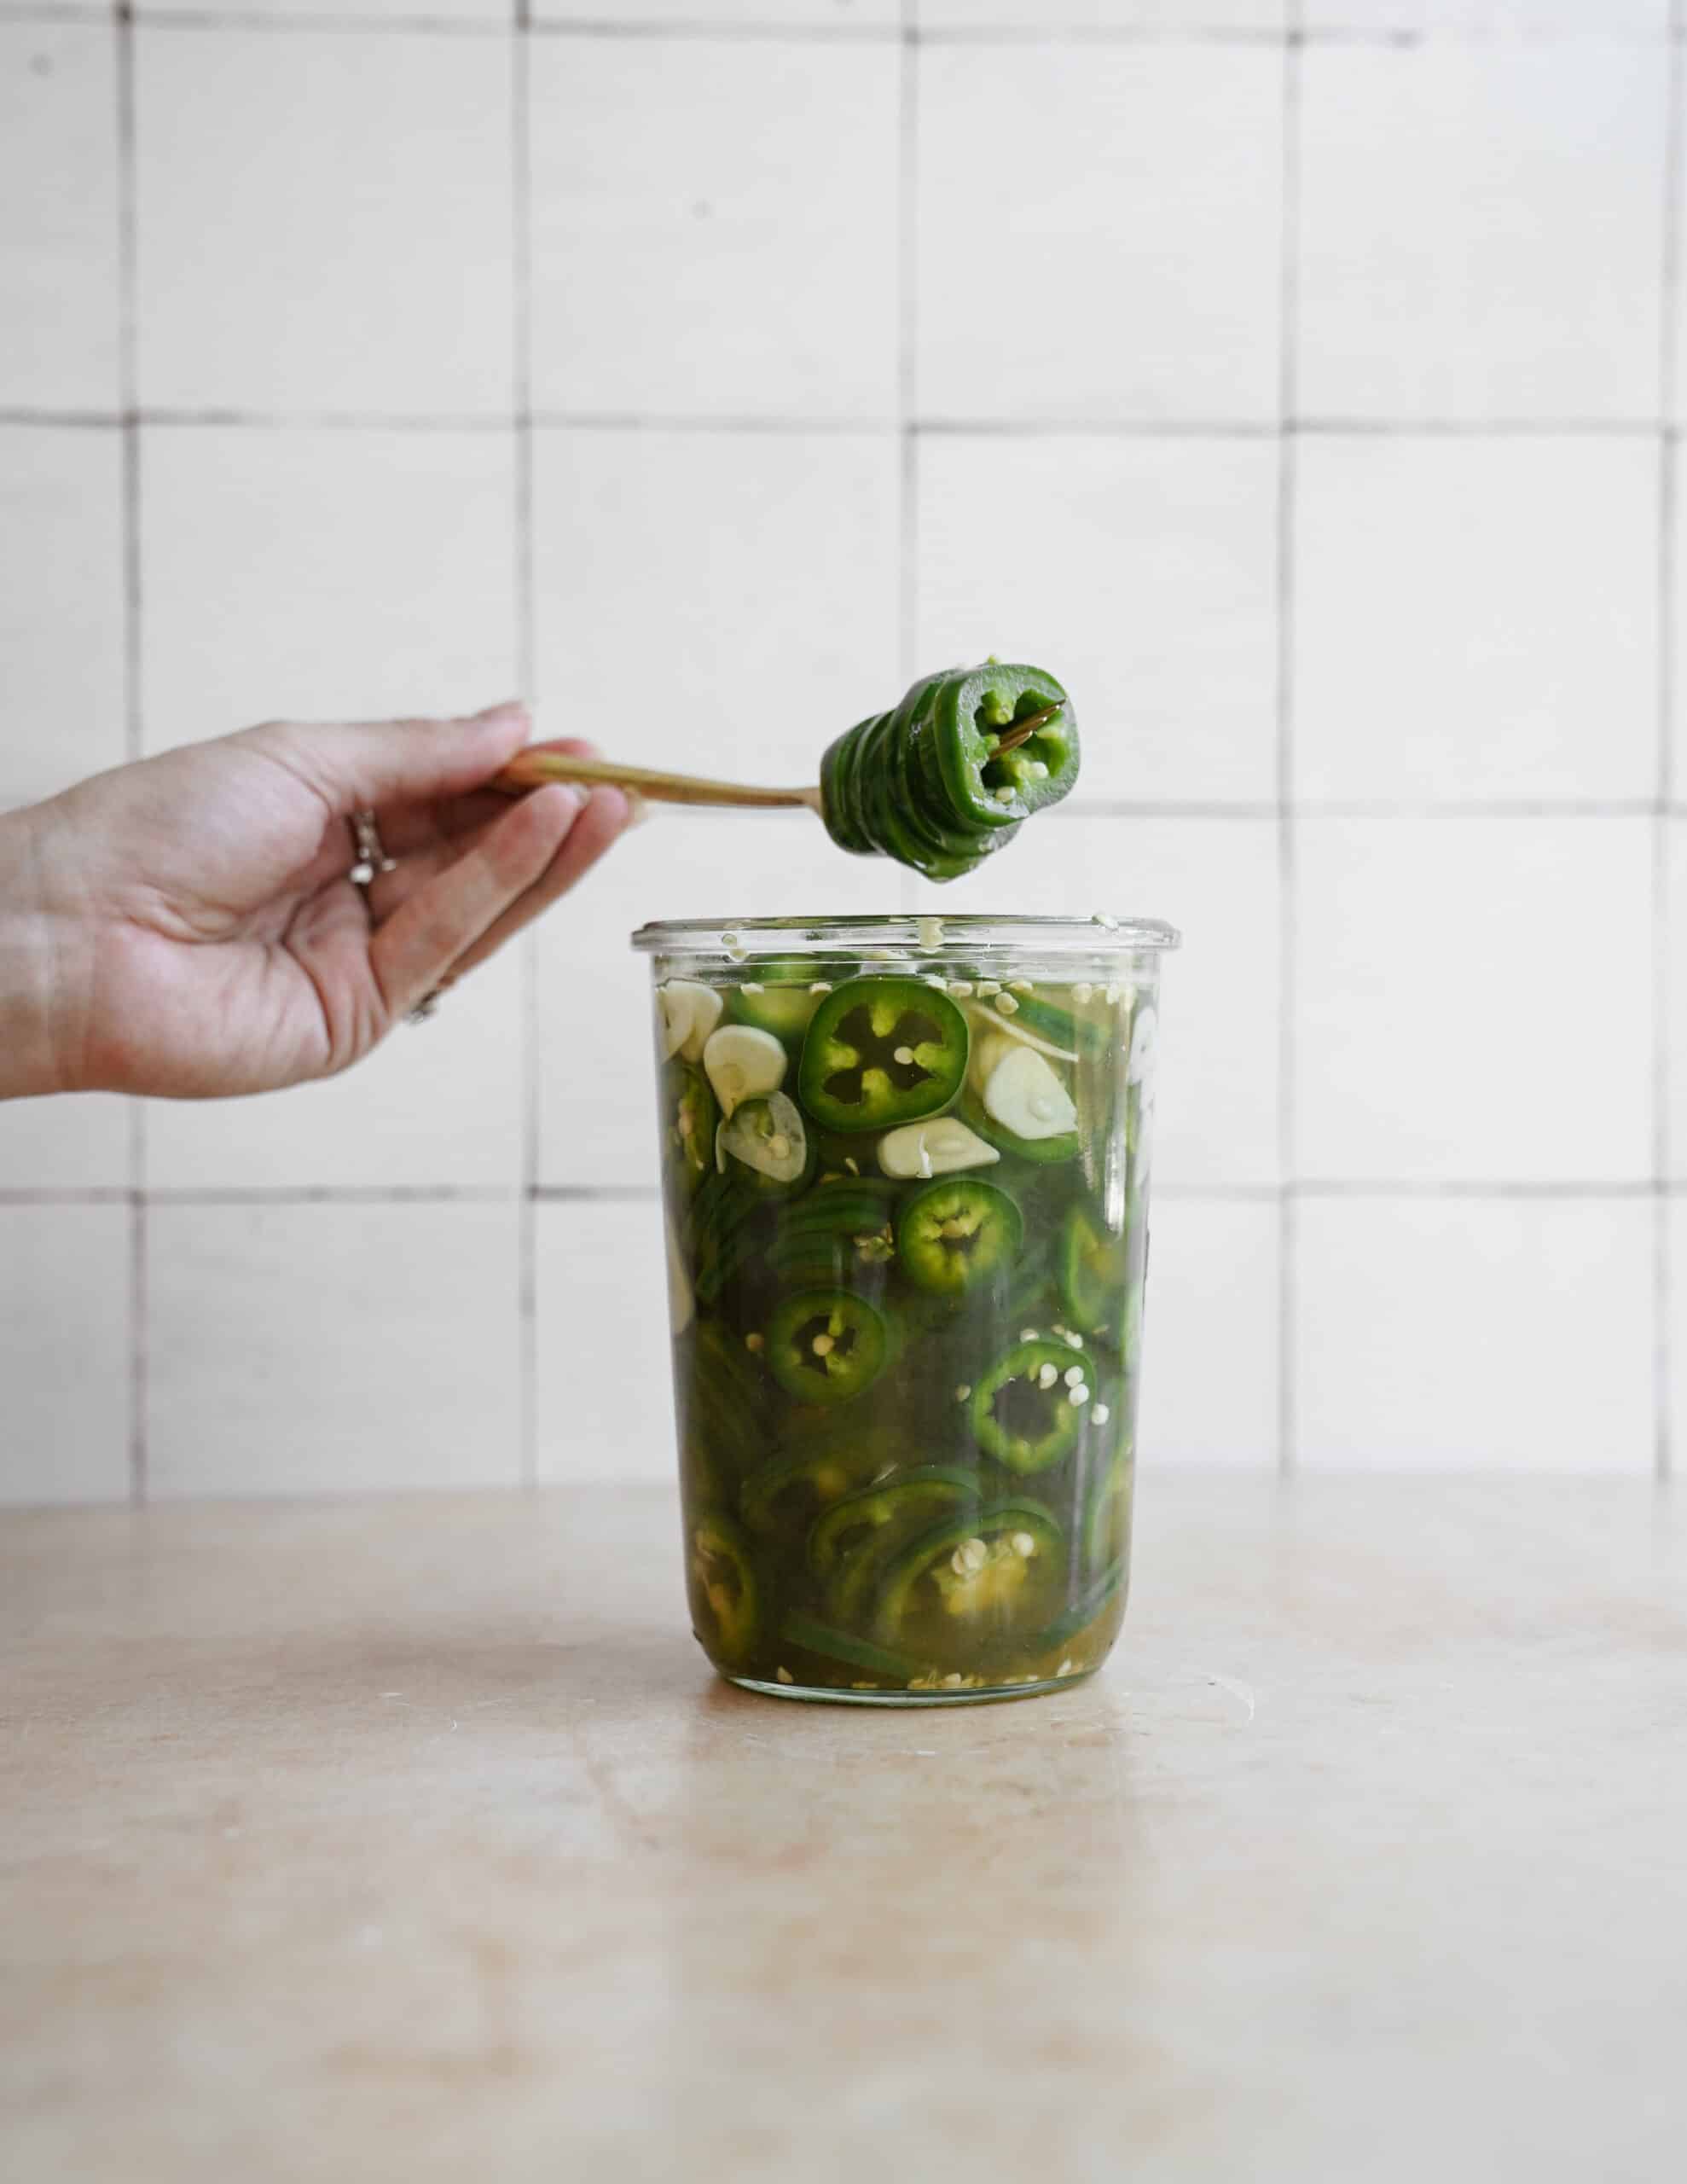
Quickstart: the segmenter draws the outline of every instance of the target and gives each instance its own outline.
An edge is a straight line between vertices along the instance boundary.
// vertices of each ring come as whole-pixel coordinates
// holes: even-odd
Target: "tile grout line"
[[[1282,439],[1605,440],[1678,443],[1687,428],[1666,418],[1563,418],[1532,420],[1436,416],[1407,420],[1290,416],[1279,421],[1204,416],[1185,418],[926,415],[899,408],[895,415],[531,410],[535,427],[559,431],[855,437],[1117,440],[1180,443],[1236,439],[1273,443]],[[0,404],[0,424],[60,430],[102,430],[135,422],[156,430],[185,431],[241,429],[283,432],[362,432],[424,435],[501,434],[509,430],[509,412],[410,413],[351,410],[301,410],[152,405],[112,410],[61,409],[26,403]]]
[[[1295,1192],[1296,1068],[1296,1013],[1298,992],[1293,728],[1294,572],[1296,456],[1294,434],[1287,429],[1297,397],[1299,161],[1301,84],[1301,9],[1298,0],[1288,0],[1282,58],[1278,387],[1278,443],[1276,694],[1278,920],[1278,1252],[1277,1468],[1280,1477],[1293,1474],[1297,1457],[1296,1322],[1298,1261],[1298,1211]]]
[[[142,590],[138,361],[138,238],[136,199],[136,32],[130,0],[119,0],[112,14],[117,100],[118,366],[121,408],[123,643],[125,758],[133,762],[143,754],[141,686]],[[148,1290],[148,1236],[149,1212],[146,1194],[145,1108],[132,1096],[126,1102],[127,1271],[129,1311],[127,1466],[129,1500],[137,1507],[148,1499],[149,1462],[148,1436],[149,1304]]]
[[[1657,801],[1653,823],[1653,1165],[1655,1186],[1653,1235],[1655,1470],[1660,1483],[1672,1478],[1673,1379],[1678,1362],[1672,1323],[1673,1290],[1671,1205],[1666,1191],[1673,1155],[1671,1121],[1671,995],[1670,808],[1673,788],[1673,744],[1678,665],[1674,596],[1678,573],[1676,534],[1679,482],[1678,446],[1667,424],[1673,415],[1678,363],[1677,328],[1681,299],[1680,197],[1683,180],[1682,102],[1684,73],[1679,35],[1687,15],[1682,0],[1669,0],[1669,55],[1663,83],[1666,104],[1659,356],[1660,407],[1667,425],[1659,448],[1659,524],[1657,574]]]
[[[536,620],[532,495],[533,425],[530,351],[530,252],[531,211],[530,44],[531,0],[517,0],[513,24],[509,27],[512,115],[512,245],[513,483],[513,544],[516,575],[518,681],[524,697],[532,701],[536,671]],[[536,1193],[540,1130],[539,971],[537,931],[530,928],[522,939],[520,1012],[521,1126],[521,1190],[517,1221],[517,1281],[519,1413],[518,1484],[530,1490],[537,1477]]]

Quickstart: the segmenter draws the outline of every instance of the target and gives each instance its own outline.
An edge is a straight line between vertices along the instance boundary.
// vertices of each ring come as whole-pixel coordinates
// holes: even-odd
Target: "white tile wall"
[[[1296,1365],[1301,1458],[1311,1464],[1649,1472],[1655,1459],[1651,1368],[1654,1323],[1652,1209],[1643,1201],[1426,1199],[1313,1201],[1299,1208]]]
[[[1167,1462],[1270,1465],[1275,1459],[1279,1401],[1279,1208],[1269,1199],[1196,1199],[1162,1192],[1152,1211],[1149,1289],[1145,1319],[1145,1366],[1138,1433],[1139,1457],[1145,1467]]]
[[[0,405],[26,405],[43,410],[116,410],[121,399],[119,369],[118,110],[114,29],[101,23],[0,22]]]
[[[1297,457],[1295,644],[1296,788],[1309,799],[1647,799],[1656,778],[1659,470],[1655,448],[1642,440],[1341,436],[1310,438]]]
[[[96,1094],[0,1102],[0,1195],[9,1191],[74,1191],[124,1189],[130,1184],[130,1119],[127,1102],[113,1095]]]
[[[1302,25],[1308,30],[1353,30],[1394,32],[1434,31],[1493,34],[1597,31],[1608,33],[1661,33],[1668,22],[1669,0],[1300,0]]]
[[[142,557],[147,583],[141,648],[141,706],[146,748],[158,750],[274,717],[377,718],[474,708],[510,694],[518,684],[516,560],[510,516],[516,496],[513,441],[507,433],[159,426],[141,433]]]
[[[121,1500],[128,1495],[130,1373],[129,1209],[122,1205],[0,1205],[0,1503]]]
[[[1577,816],[1556,818],[1308,818],[1298,830],[1295,912],[1297,959],[1297,1171],[1315,1180],[1639,1182],[1653,1172],[1653,950],[1649,828],[1646,819]]]
[[[541,430],[533,450],[536,687],[548,726],[574,726],[607,746],[635,741],[647,763],[713,772],[753,749],[758,779],[802,781],[817,778],[818,723],[848,723],[882,707],[896,684],[900,613],[900,444],[887,432],[739,435],[715,432]]]
[[[1278,479],[1278,451],[1269,442],[1225,438],[1114,439],[1081,434],[1010,439],[966,431],[924,437],[919,444],[917,657],[930,663],[985,655],[1055,661],[1079,701],[1086,787],[1092,793],[1139,801],[1267,801],[1275,794]]]
[[[894,44],[675,38],[668,40],[536,39],[530,49],[533,264],[532,382],[536,407],[583,414],[884,418],[896,411],[898,55]]]
[[[1109,30],[1149,29],[1178,32],[1208,30],[1282,31],[1290,0],[1050,0],[1041,7],[1035,0],[912,0],[918,21],[926,28],[1046,30],[1053,27]]]
[[[90,430],[17,424],[0,426],[0,688],[12,718],[32,724],[0,770],[0,804],[33,801],[121,761],[125,752],[125,616],[123,557],[122,450],[116,427]]]
[[[590,1479],[664,1481],[672,1475],[675,1461],[670,1342],[665,1321],[666,1274],[659,1208],[652,1196],[542,1203],[536,1209],[536,1476],[542,1484],[572,1483]]]
[[[512,386],[511,61],[502,42],[399,32],[273,33],[171,26],[145,28],[136,47],[136,206],[140,395],[156,408],[507,415]]]
[[[510,1205],[338,1202],[152,1205],[146,1223],[148,1488],[154,1496],[331,1493],[516,1484],[521,1474],[515,1207]]]
[[[385,1189],[469,1188],[515,1192],[522,1180],[523,1124],[522,958],[512,949],[463,985],[425,1026],[404,1026],[362,1067],[324,1083],[235,1101],[148,1101],[144,1123],[146,1171],[150,1186],[166,1190]]]
[[[218,11],[25,9],[6,3],[0,38],[0,809],[118,758],[265,717],[459,709],[528,687],[547,728],[745,776],[808,775],[820,743],[936,661],[991,650],[1044,657],[1073,683],[1090,754],[1081,803],[1034,828],[988,877],[942,892],[825,851],[811,819],[659,816],[513,955],[356,1075],[319,1089],[217,1107],[40,1101],[0,1108],[0,1499],[350,1489],[666,1473],[671,1443],[653,1172],[647,974],[625,936],[652,915],[790,910],[1140,908],[1181,924],[1189,945],[1169,966],[1143,1445],[1147,1461],[1645,1467],[1687,1445],[1687,537],[1664,417],[1687,412],[1687,117],[1668,125],[1665,0],[538,0],[529,27],[507,0],[253,0]]]
[[[1282,60],[1266,46],[1042,45],[1013,49],[937,44],[919,50],[917,291],[913,314],[919,407],[936,417],[1048,420],[1266,420],[1275,415],[1278,372],[1278,191],[1282,166]]]
[[[1378,420],[1652,420],[1657,415],[1667,72],[1655,48],[1576,41],[1548,44],[1311,45],[1302,59],[1297,345],[1299,402],[1312,416]]]
[[[1666,1048],[1665,1124],[1667,1176],[1678,1184],[1687,1184],[1687,813],[1678,813],[1668,827],[1665,846],[1664,874],[1666,919],[1663,928],[1663,1025]],[[1683,1296],[1687,1298],[1687,1260],[1682,1261]]]

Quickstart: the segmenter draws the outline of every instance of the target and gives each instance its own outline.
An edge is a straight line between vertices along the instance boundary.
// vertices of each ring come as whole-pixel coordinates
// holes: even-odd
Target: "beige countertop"
[[[903,1712],[780,1705],[712,1682],[684,1627],[670,1499],[653,1491],[0,1518],[0,2174],[41,2180],[460,2179],[997,2180],[1641,2180],[1680,2176],[1687,2144],[1687,1538],[1679,1504],[1639,1484],[1156,1477],[1141,1483],[1135,1597],[1115,1662],[1093,1682],[1016,1705]]]

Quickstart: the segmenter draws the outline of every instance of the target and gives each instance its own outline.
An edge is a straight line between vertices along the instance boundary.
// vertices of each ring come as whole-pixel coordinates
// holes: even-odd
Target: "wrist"
[[[39,834],[29,810],[0,815],[0,1100],[76,1089],[66,1062],[60,1031],[64,1017],[53,917],[42,886]]]

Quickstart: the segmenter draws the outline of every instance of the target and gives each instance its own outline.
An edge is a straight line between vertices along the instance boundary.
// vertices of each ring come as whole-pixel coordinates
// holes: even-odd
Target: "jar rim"
[[[630,946],[646,954],[717,955],[733,960],[838,948],[851,953],[874,944],[933,955],[958,944],[971,954],[1035,948],[1040,953],[1075,956],[1147,951],[1170,952],[1181,945],[1180,932],[1162,920],[1097,912],[1086,916],[901,911],[880,915],[861,915],[669,920],[647,922],[630,936]]]

